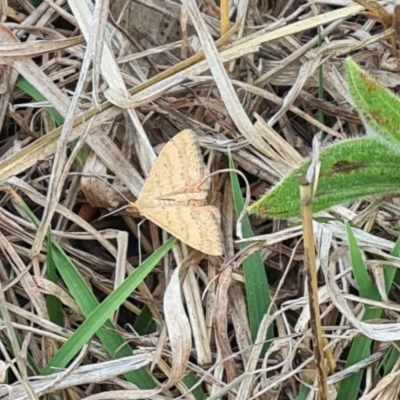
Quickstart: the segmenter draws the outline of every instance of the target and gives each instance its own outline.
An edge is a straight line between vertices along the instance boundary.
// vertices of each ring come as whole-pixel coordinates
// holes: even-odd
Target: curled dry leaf
[[[171,375],[167,383],[167,387],[173,385],[177,382],[182,379],[189,359],[191,348],[191,332],[190,325],[183,306],[181,296],[181,291],[179,275],[181,269],[180,265],[173,273],[170,281],[166,289],[164,300],[164,309],[165,319],[171,346],[172,362]]]
[[[237,373],[234,360],[230,356],[232,353],[228,332],[228,308],[229,302],[228,291],[232,281],[232,273],[231,268],[226,268],[220,275],[216,296],[216,303],[218,306],[216,309],[215,322],[216,338],[218,342],[222,358],[224,359],[224,366],[227,376],[227,381],[230,382],[233,380]]]
[[[83,176],[81,180],[81,189],[89,203],[94,207],[104,208],[113,207],[117,207],[119,203],[115,196],[116,195],[121,196],[104,181],[94,176]],[[91,153],[85,163],[83,174],[103,176],[107,173],[107,168],[97,156],[93,153]]]

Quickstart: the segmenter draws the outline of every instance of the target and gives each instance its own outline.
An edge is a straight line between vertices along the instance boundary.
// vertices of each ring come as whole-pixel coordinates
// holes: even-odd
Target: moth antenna
[[[119,193],[121,197],[129,203],[130,202],[128,198],[117,188],[109,182],[107,180],[96,173],[93,173],[93,175],[104,182],[110,187],[118,193]]]
[[[127,197],[117,188],[100,175],[94,172],[88,176],[93,176],[99,179],[105,183],[119,194],[128,204],[123,206],[104,215],[93,221],[94,222],[99,221],[109,216],[119,212],[125,209],[131,204],[128,203],[131,203]],[[78,174],[76,175],[86,176],[89,174],[76,173]]]
[[[93,177],[95,177],[101,180],[118,193],[123,199],[129,203],[130,201],[121,191],[112,184],[108,182],[106,178],[100,175],[95,172],[89,174],[89,173],[72,172],[67,175],[72,176]],[[51,176],[49,175],[45,175],[40,177],[40,179],[37,179],[36,182],[47,178]],[[110,179],[116,178],[115,176],[107,175]]]
[[[109,216],[117,213],[125,209],[130,205],[128,204],[126,205],[125,205],[104,215],[100,217],[94,221],[93,222],[99,221]]]

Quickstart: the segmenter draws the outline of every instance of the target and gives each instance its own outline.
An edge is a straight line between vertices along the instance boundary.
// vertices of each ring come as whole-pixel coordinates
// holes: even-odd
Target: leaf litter
[[[322,130],[325,144],[364,134],[364,128],[350,101],[344,78],[344,59],[350,54],[369,74],[385,86],[396,90],[400,65],[393,48],[395,30],[387,18],[395,12],[395,1],[385,1],[365,12],[363,2],[340,1],[238,2],[229,4],[229,31],[220,36],[219,4],[186,0],[181,3],[162,0],[90,3],[72,0],[64,3],[47,1],[34,6],[28,2],[9,2],[2,17],[0,55],[2,60],[0,118],[3,136],[0,151],[1,290],[5,293],[0,299],[2,335],[0,399],[23,399],[70,392],[77,398],[123,398],[252,399],[318,398],[303,258],[304,248],[299,220],[273,220],[251,217],[252,236],[238,241],[231,187],[228,174],[212,175],[209,202],[221,211],[226,258],[197,256],[183,243],[176,244],[129,296],[107,314],[128,352],[122,360],[105,348],[100,335],[91,337],[68,364],[41,375],[47,364],[87,317],[78,298],[59,270],[52,280],[49,270],[54,247],[49,240],[56,242],[100,303],[118,288],[125,278],[161,246],[167,236],[155,225],[120,212],[99,220],[100,216],[136,200],[161,147],[180,131],[190,129],[196,133],[210,172],[228,167],[228,156],[249,180],[253,201],[311,153],[312,138]],[[360,372],[365,375],[354,398],[397,398],[399,362],[387,371],[384,366],[389,346],[399,340],[398,287],[385,294],[383,264],[399,267],[398,258],[392,252],[399,233],[399,206],[397,198],[370,199],[334,207],[320,214],[325,220],[314,220],[319,284],[318,295],[326,343],[336,358],[336,370],[327,375],[330,398],[341,398],[340,383]],[[267,275],[272,302],[254,333],[249,322],[250,305],[241,263],[257,252]],[[364,260],[371,268],[370,275],[382,295],[381,302],[361,297],[352,274],[344,221],[349,221]],[[352,365],[346,365],[350,341],[361,335],[374,342],[365,358]],[[362,310],[367,306],[385,310],[385,320],[361,321]],[[261,242],[260,250],[252,248],[236,259],[240,243]],[[318,70],[322,69],[324,97],[318,98]],[[27,208],[41,221],[36,226],[27,215]],[[146,369],[146,378],[128,373]],[[316,117],[319,109],[326,115],[323,121]],[[59,306],[61,321],[53,315]],[[318,47],[318,26],[322,43]]]

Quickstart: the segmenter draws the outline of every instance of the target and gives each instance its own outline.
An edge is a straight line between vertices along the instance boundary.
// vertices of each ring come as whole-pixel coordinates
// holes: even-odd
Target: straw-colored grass
[[[400,85],[397,34],[395,1],[368,2],[340,0],[236,1],[155,0],[107,1],[10,1],[1,2],[0,157],[0,400],[47,398],[184,399],[398,399],[399,386],[398,343],[377,336],[377,341],[365,336],[366,320],[382,325],[399,319],[398,286],[400,204],[396,198],[370,199],[333,207],[312,223],[310,215],[303,221],[308,230],[304,241],[301,219],[273,220],[240,215],[246,200],[245,181],[233,171],[238,168],[249,181],[252,201],[260,197],[311,153],[313,138],[322,131],[322,145],[365,134],[362,123],[351,102],[344,78],[344,59],[349,55],[383,85],[395,90]],[[197,135],[209,171],[226,170],[212,175],[209,202],[221,210],[225,256],[213,257],[196,253],[154,224],[123,212],[99,218],[137,198],[162,146],[179,131],[191,128]],[[309,286],[304,258],[315,252],[311,313],[309,306]],[[318,325],[315,321],[317,304],[321,318]]]

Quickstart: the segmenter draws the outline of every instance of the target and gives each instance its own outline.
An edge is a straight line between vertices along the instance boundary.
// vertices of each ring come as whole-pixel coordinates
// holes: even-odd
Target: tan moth
[[[164,147],[160,153],[138,197],[136,202],[129,204],[127,211],[134,212],[136,211],[186,244],[206,254],[217,256],[223,254],[223,244],[220,223],[221,219],[219,209],[206,203],[211,180],[206,178],[209,174],[203,159],[196,136],[191,130],[184,130],[173,137]]]

